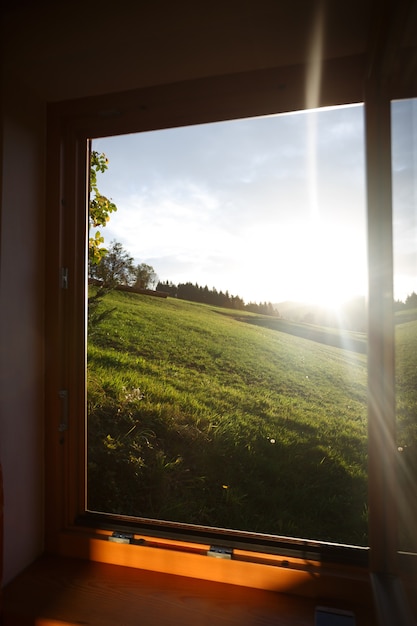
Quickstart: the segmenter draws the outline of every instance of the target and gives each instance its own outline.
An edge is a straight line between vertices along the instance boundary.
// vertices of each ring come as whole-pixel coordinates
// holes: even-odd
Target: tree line
[[[156,289],[167,293],[172,297],[199,303],[203,303],[236,310],[246,310],[255,313],[266,315],[279,316],[278,312],[271,302],[256,303],[252,302],[245,304],[244,300],[238,295],[232,295],[227,292],[219,291],[215,288],[209,289],[207,285],[203,287],[195,283],[187,282],[176,285],[169,280],[164,282],[158,282]]]
[[[397,310],[406,309],[412,309],[417,308],[417,294],[413,291],[411,294],[407,295],[407,296],[405,300],[406,301],[396,300],[394,304],[394,308]]]

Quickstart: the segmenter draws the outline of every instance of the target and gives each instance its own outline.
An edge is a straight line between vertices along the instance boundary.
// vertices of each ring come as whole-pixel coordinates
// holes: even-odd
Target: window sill
[[[354,611],[358,626],[376,624],[370,594],[367,606],[360,604],[352,591],[350,601],[327,601],[325,596],[310,597],[287,594],[181,576],[71,558],[44,556],[22,573],[4,589],[3,602],[3,626],[25,626],[30,624],[38,626],[68,626],[82,624],[110,626],[123,622],[124,626],[138,625],[138,620],[144,626],[158,623],[187,626],[212,623],[228,625],[250,626],[276,624],[278,615],[282,624],[313,625],[315,606],[324,604]]]
[[[372,594],[370,576],[367,568],[352,565],[323,563],[309,557],[299,558],[234,549],[232,560],[207,556],[210,546],[201,544],[145,536],[141,535],[144,541],[142,545],[115,543],[108,540],[111,534],[108,530],[97,530],[92,533],[79,528],[58,532],[57,543],[48,551],[63,557],[79,559],[179,576],[212,582],[313,598],[324,597],[348,603],[353,597],[357,604],[367,605]]]

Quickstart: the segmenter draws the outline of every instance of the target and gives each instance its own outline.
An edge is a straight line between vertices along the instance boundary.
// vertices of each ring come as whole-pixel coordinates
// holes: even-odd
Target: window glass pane
[[[366,310],[364,294],[367,286],[363,108],[356,106],[282,116],[267,117],[95,139],[92,150],[108,157],[108,170],[97,173],[98,192],[118,205],[104,228],[98,227],[108,252],[97,265],[90,262],[88,360],[88,509],[145,518],[367,546]]]
[[[400,486],[399,495],[400,530],[400,549],[417,552],[417,538],[415,530],[417,526],[417,335],[417,142],[417,99],[392,102],[392,147],[393,201],[394,275],[395,314],[396,330],[396,390],[397,436]]]

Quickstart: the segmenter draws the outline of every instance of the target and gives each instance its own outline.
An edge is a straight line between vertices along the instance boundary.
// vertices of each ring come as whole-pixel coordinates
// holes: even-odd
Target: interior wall
[[[0,460],[3,471],[4,495],[3,586],[42,552],[43,532],[43,376],[44,226],[44,172],[45,108],[37,99],[10,82],[3,85],[2,172],[0,268]]]

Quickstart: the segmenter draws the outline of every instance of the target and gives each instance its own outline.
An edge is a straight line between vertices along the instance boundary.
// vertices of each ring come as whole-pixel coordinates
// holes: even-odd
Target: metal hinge
[[[232,559],[233,553],[233,549],[231,548],[213,545],[210,548],[207,552],[207,556],[224,559]]]
[[[132,543],[133,539],[134,539],[134,535],[129,533],[123,533],[114,531],[112,535],[108,537],[108,541],[116,543],[128,544]]]
[[[62,267],[61,270],[61,288],[64,289],[68,289],[68,268]]]
[[[68,428],[68,391],[64,389],[60,389],[58,393],[59,397],[61,401],[61,420],[58,429],[59,432],[65,432]]]
[[[143,545],[145,544],[145,540],[142,538],[136,538],[134,534],[115,531],[108,537],[108,541],[115,543]]]

